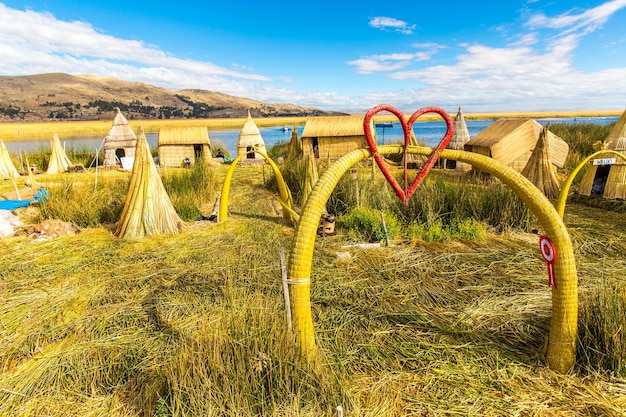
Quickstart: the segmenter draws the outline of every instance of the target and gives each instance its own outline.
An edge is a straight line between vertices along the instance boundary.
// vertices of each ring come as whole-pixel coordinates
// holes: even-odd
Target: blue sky
[[[459,105],[467,112],[533,111],[599,109],[620,110],[626,108],[626,0],[566,1],[527,0],[419,2],[309,2],[187,1],[183,2],[135,1],[33,0],[26,2],[0,0],[0,75],[22,75],[52,72],[109,76],[173,89],[198,88],[271,102],[285,102],[331,110],[363,111],[384,102],[408,112],[431,104],[454,112]]]

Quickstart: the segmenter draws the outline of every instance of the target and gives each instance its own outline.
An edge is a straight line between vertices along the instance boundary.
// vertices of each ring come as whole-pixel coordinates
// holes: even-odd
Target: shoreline
[[[29,122],[0,122],[0,139],[6,142],[27,141],[38,141],[52,138],[55,133],[66,138],[85,136],[98,137],[104,138],[112,125],[112,120],[99,120],[95,121],[51,121]],[[189,127],[206,126],[211,131],[241,129],[245,123],[246,118],[235,118],[231,119],[170,119],[164,120],[146,119],[129,120],[129,124],[136,132],[141,126],[146,133],[157,133],[161,128],[170,127]],[[555,118],[618,117],[623,114],[625,110],[581,110],[577,111],[512,112],[466,113],[462,114],[466,120],[482,120],[506,118]],[[304,125],[308,117],[273,117],[269,118],[258,118],[254,120],[258,127],[291,126],[299,126]],[[375,120],[386,121],[392,121],[397,120],[394,115],[382,113],[376,116]],[[440,115],[430,114],[424,114],[418,121],[430,121],[439,119]],[[409,118],[411,114],[405,114],[405,118]],[[449,113],[452,118],[456,113]]]

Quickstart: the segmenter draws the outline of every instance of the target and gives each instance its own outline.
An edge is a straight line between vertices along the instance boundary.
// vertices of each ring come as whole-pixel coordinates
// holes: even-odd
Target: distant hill
[[[21,120],[33,121],[54,120],[108,120],[114,117],[115,107],[119,107],[128,119],[224,118],[239,117],[246,117],[249,109],[253,117],[263,117],[344,115],[345,113],[323,111],[315,108],[286,104],[268,103],[200,89],[173,91],[139,82],[131,82],[109,77],[89,75],[72,75],[61,73],[50,73],[24,76],[0,76],[0,121]]]

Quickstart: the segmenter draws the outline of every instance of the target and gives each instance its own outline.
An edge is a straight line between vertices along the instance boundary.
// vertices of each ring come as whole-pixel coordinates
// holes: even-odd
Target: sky
[[[275,103],[289,103],[329,110],[361,112],[384,102],[408,113],[425,106],[438,106],[455,113],[459,105],[467,113],[567,110],[620,110],[626,108],[626,0],[565,1],[551,0],[434,1],[389,3],[385,1],[335,2],[274,1],[270,2],[190,0],[181,3],[152,0],[89,2],[82,0],[42,0],[18,1],[0,0],[0,75],[26,75],[57,72],[109,76],[171,89],[203,89]]]

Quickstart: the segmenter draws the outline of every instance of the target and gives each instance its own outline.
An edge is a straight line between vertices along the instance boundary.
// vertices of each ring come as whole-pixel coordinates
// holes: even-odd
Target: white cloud
[[[413,63],[417,62],[430,60],[433,54],[444,47],[435,43],[417,43],[410,45],[418,49],[429,49],[424,51],[409,53],[395,53],[374,55],[363,57],[346,63],[355,67],[358,74],[370,74],[380,72],[387,72],[394,71],[405,68]]]
[[[0,2],[0,73],[9,74],[28,74],[49,72],[86,73],[118,77],[129,80],[138,80],[172,88],[195,88],[218,89],[231,93],[241,89],[236,85],[243,80],[263,82],[270,81],[269,77],[252,73],[249,68],[242,67],[243,71],[222,67],[209,62],[177,58],[155,47],[149,46],[140,41],[120,39],[100,32],[87,23],[78,21],[68,22],[59,20],[49,13],[40,13],[29,10],[23,11],[9,8]]]
[[[405,34],[412,34],[416,26],[415,24],[411,25],[406,22],[393,18],[380,16],[370,19],[369,26],[375,28],[383,30],[391,30]]]

